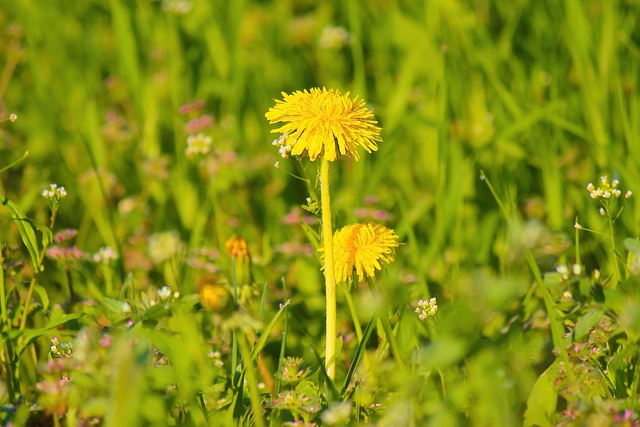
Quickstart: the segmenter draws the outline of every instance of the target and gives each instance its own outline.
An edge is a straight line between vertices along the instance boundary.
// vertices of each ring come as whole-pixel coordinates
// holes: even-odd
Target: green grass
[[[1,276],[0,423],[16,425],[221,425],[278,425],[295,419],[332,426],[331,415],[350,408],[334,425],[610,425],[640,418],[638,347],[640,336],[639,262],[640,126],[640,5],[632,0],[344,1],[88,1],[78,2],[21,0],[0,5],[0,195],[0,240],[5,269]],[[338,288],[339,357],[335,384],[324,375],[324,292],[319,260],[307,247],[320,230],[316,221],[307,227],[282,220],[311,196],[318,201],[317,164],[301,160],[308,182],[294,178],[302,173],[296,161],[282,159],[270,142],[277,137],[263,115],[282,94],[317,86],[338,89],[364,98],[384,130],[378,153],[337,162],[330,172],[334,229],[363,220],[361,207],[388,213],[382,223],[397,232],[402,243],[394,263],[350,292],[362,333],[370,338],[359,346],[349,300]],[[634,193],[615,222],[618,204],[603,218],[585,186],[603,175],[620,180],[620,188]],[[214,121],[203,131],[214,139],[210,154],[188,159],[186,123],[204,113]],[[69,243],[85,253],[78,261],[60,262],[42,254],[57,244],[50,236],[68,228],[78,231]],[[234,302],[209,311],[197,298],[203,282],[223,287]],[[225,251],[224,242],[235,233],[248,241],[251,265],[234,263]],[[40,194],[51,182],[64,186],[69,195],[60,202],[53,227],[48,202]],[[413,311],[419,299],[438,298],[438,317],[423,323]],[[281,372],[287,358],[303,358],[304,379],[295,382]],[[344,27],[348,41],[333,48],[325,45],[329,27]],[[91,255],[108,245],[120,258],[102,265]],[[71,346],[71,358],[50,349],[54,337]],[[204,100],[196,111],[183,115],[181,106]],[[158,297],[164,285],[180,296]],[[568,278],[555,271],[560,264],[569,266]],[[191,5],[184,15],[167,6]],[[574,229],[575,221],[592,231]],[[292,214],[315,217],[302,209]]]

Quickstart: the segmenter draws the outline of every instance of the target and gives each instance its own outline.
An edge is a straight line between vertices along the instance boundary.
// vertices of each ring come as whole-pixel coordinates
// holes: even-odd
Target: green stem
[[[243,360],[243,364],[249,390],[249,397],[251,402],[252,410],[254,417],[254,424],[258,427],[264,427],[265,423],[263,418],[261,401],[259,392],[257,386],[258,382],[255,367],[251,359],[251,353],[248,347],[246,333],[238,333],[238,342],[241,355]],[[239,387],[243,387],[241,383]]]
[[[562,321],[558,316],[557,308],[545,284],[540,270],[533,256],[530,251],[525,251],[524,256],[534,276],[534,278],[542,293],[543,299],[549,320],[552,340],[559,354],[559,358],[567,369],[567,376],[572,383],[575,379],[573,370],[569,368],[571,366],[565,347],[563,338],[564,334],[564,326]]]
[[[358,344],[361,345],[363,338],[363,334],[358,316],[356,307],[351,296],[349,287],[344,282],[341,287],[344,293],[352,318],[352,319],[358,340]],[[367,353],[365,351],[363,354],[363,360],[365,368],[368,370],[370,366]]]
[[[10,328],[10,324],[8,321],[7,309],[6,300],[5,286],[4,269],[4,258],[2,252],[2,243],[0,239],[0,311],[0,318],[2,323],[3,329],[6,324],[8,330]]]
[[[230,368],[230,378],[235,385],[235,373],[237,372],[238,358],[238,334],[235,329],[232,332],[232,362]],[[236,276],[235,265],[235,257],[232,256],[231,264],[232,272],[233,295],[234,299],[234,306],[238,307],[238,297]],[[238,387],[242,387],[242,383],[239,383]],[[241,382],[241,376],[237,379]]]
[[[5,367],[6,376],[4,379],[7,386],[7,390],[11,401],[16,397],[14,393],[14,383],[17,383],[15,376],[14,378],[13,355],[13,349],[10,341],[5,338],[1,341],[5,344],[1,350],[2,353],[0,357],[2,363]],[[1,312],[0,316],[1,320],[2,332],[11,330],[11,323],[8,319],[7,310],[5,286],[4,267],[3,269],[4,259],[2,252],[2,243],[0,240],[0,308]]]
[[[73,286],[73,279],[71,270],[68,264],[65,265],[65,270],[68,286],[70,297],[70,311],[72,311],[74,305],[77,301]]]
[[[403,371],[405,371],[405,365],[400,351],[392,328],[391,327],[388,316],[388,312],[385,308],[381,308],[379,318],[382,324],[391,352],[395,359],[397,363],[399,368]]]
[[[621,275],[616,248],[615,241],[615,237],[613,224],[613,220],[609,217],[609,224],[610,240],[612,249],[614,256],[614,262],[615,266],[614,271],[615,277],[614,275],[616,285],[621,280]]]
[[[358,340],[359,344],[362,341],[363,335],[358,316],[356,307],[350,294],[350,291],[346,285],[341,286],[344,293],[352,318],[352,319]]]
[[[575,228],[575,253],[576,263],[582,267],[580,252],[580,230],[577,228]],[[579,224],[577,215],[575,219],[575,224]]]
[[[325,367],[329,378],[335,380],[336,358],[336,334],[337,330],[336,321],[337,316],[336,309],[336,289],[334,269],[333,250],[333,236],[330,199],[329,182],[329,160],[323,157],[321,164],[320,178],[321,196],[321,207],[324,257],[324,270],[326,293],[326,352]]]

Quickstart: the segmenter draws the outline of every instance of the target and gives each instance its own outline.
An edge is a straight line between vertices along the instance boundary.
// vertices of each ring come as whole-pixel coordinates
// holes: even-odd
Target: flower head
[[[247,242],[244,238],[240,237],[234,235],[225,242],[225,248],[227,253],[230,257],[234,257],[241,261],[249,259],[249,254]]]
[[[46,252],[47,256],[61,263],[73,262],[79,260],[84,256],[84,252],[74,246],[69,247],[51,246]]]
[[[355,224],[344,227],[335,233],[333,243],[335,279],[338,283],[354,276],[354,269],[357,274],[359,281],[363,281],[365,274],[370,277],[374,276],[376,270],[380,270],[383,264],[391,263],[395,255],[395,248],[399,245],[397,236],[394,231],[379,224],[370,223],[366,224]]]
[[[422,299],[418,301],[418,305],[415,309],[416,314],[417,313],[420,320],[424,320],[435,317],[437,313],[438,309],[437,301],[435,297],[428,300],[422,300]]]
[[[213,283],[209,280],[213,276],[207,276],[200,280],[200,288],[198,294],[200,302],[203,307],[216,313],[225,314],[230,314],[234,308],[234,302],[231,293],[222,285]]]
[[[63,186],[58,187],[58,185],[54,183],[49,186],[50,188],[42,191],[42,196],[50,201],[50,204],[59,204],[60,200],[67,196],[67,192]]]
[[[212,142],[213,140],[211,136],[208,136],[202,133],[198,133],[197,135],[192,135],[188,136],[187,141],[187,147],[185,151],[186,157],[190,159],[199,155],[205,155],[209,153],[211,148]]]
[[[306,152],[313,162],[318,156],[323,156],[330,161],[335,161],[339,155],[349,155],[358,161],[359,155],[356,148],[360,145],[369,153],[377,150],[377,143],[381,141],[380,130],[372,113],[365,105],[364,100],[351,99],[348,92],[343,95],[338,90],[313,88],[309,90],[297,91],[289,95],[283,92],[283,101],[276,100],[276,104],[265,115],[271,124],[281,122],[286,123],[272,133],[287,133],[292,155],[302,155]]]
[[[286,384],[296,384],[302,380],[309,372],[309,371],[303,368],[304,362],[303,358],[295,357],[287,357],[281,360],[279,369],[277,376],[280,380]]]
[[[107,265],[111,262],[117,260],[119,256],[115,250],[110,247],[106,246],[101,248],[92,256],[92,260],[96,263]]]

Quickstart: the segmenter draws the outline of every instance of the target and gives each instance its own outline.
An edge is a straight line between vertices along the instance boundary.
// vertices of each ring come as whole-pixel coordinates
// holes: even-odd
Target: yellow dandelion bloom
[[[240,237],[234,235],[226,241],[225,246],[226,251],[229,256],[234,257],[239,261],[249,260],[249,253],[248,249],[247,242],[244,238]]]
[[[228,313],[234,309],[233,299],[230,292],[224,287],[218,284],[205,283],[201,288],[198,294],[198,297],[202,306],[207,309],[219,313]]]
[[[372,113],[365,105],[364,100],[351,99],[348,92],[343,95],[337,90],[313,88],[309,90],[297,91],[289,95],[283,92],[283,101],[275,100],[276,104],[265,115],[271,124],[285,122],[283,126],[271,132],[286,134],[288,141],[292,141],[291,155],[302,155],[306,153],[313,162],[320,155],[330,161],[335,161],[339,155],[348,155],[358,160],[357,146],[361,146],[369,153],[377,150],[377,143],[381,142],[380,131]]]
[[[395,253],[395,248],[399,246],[398,237],[393,230],[374,223],[355,224],[344,227],[336,232],[333,239],[334,268],[336,282],[341,282],[349,278],[353,278],[354,270],[357,274],[359,281],[363,282],[365,275],[373,277],[376,270],[381,270],[383,264],[391,263],[394,259]]]

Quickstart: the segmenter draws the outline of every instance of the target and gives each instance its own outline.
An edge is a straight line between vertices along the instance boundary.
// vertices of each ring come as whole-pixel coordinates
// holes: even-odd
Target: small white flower
[[[601,207],[600,209],[599,207],[599,212],[602,216],[606,216],[606,211],[605,209]]]
[[[171,290],[169,286],[165,286],[158,290],[158,295],[163,301],[171,296]]]
[[[424,300],[419,300],[415,312],[417,313],[420,320],[425,320],[429,318],[433,318],[437,314],[438,308],[436,298],[432,298],[428,301]]]
[[[108,264],[112,261],[118,260],[118,255],[115,250],[110,247],[106,246],[99,249],[92,257],[94,262],[104,264]]]
[[[582,272],[582,266],[579,264],[576,263],[572,265],[572,271],[575,276],[580,276]]]
[[[126,302],[125,301],[122,305],[122,310],[121,308],[123,314],[131,313],[131,309],[132,311],[130,304]]]
[[[632,192],[631,191],[627,191],[625,194],[625,198],[628,199],[632,196]]]
[[[213,140],[211,136],[204,135],[203,133],[199,133],[196,135],[192,135],[188,136],[187,141],[187,147],[185,153],[187,158],[192,158],[197,155],[205,155],[209,153],[211,148],[212,142]]]
[[[569,275],[569,270],[567,266],[562,264],[563,265],[558,265],[556,268],[556,272],[560,274],[563,279],[568,279]]]
[[[48,190],[43,190],[41,195],[52,202],[58,202],[62,199],[67,196],[67,192],[63,186],[59,187],[54,183],[50,185]]]

